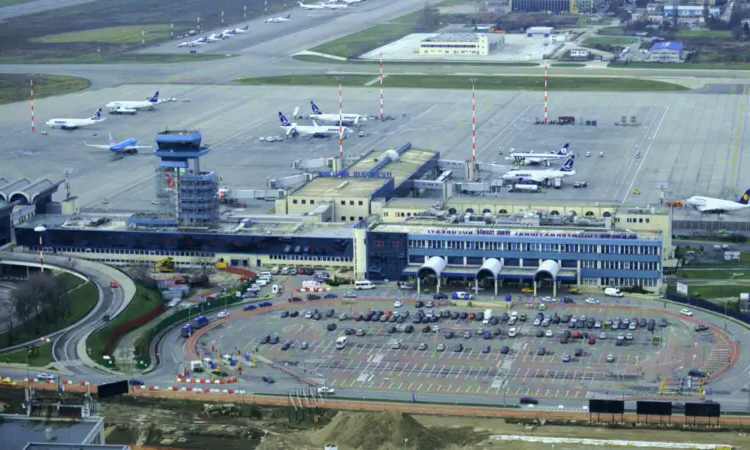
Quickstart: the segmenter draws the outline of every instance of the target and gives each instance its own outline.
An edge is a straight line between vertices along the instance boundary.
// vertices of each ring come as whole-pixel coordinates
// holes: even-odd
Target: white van
[[[343,349],[348,345],[349,341],[348,337],[344,336],[342,336],[337,339],[336,344],[336,348],[339,349]]]
[[[398,287],[401,289],[409,290],[415,288],[414,284],[406,281],[399,281],[398,283]]]
[[[261,278],[266,277],[269,279],[272,277],[272,273],[268,271],[263,271],[265,272],[261,272],[260,275]]]
[[[374,289],[377,287],[371,281],[367,280],[364,280],[360,281],[356,281],[355,284],[355,289],[360,290],[370,289]]]
[[[623,293],[618,289],[614,288],[605,288],[605,292],[604,290],[605,295],[615,297],[623,297]]]
[[[484,313],[483,322],[484,325],[488,325],[493,315],[491,309],[487,309]]]

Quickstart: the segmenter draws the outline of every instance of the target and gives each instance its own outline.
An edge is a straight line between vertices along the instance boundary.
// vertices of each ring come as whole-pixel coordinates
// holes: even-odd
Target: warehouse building
[[[531,27],[526,29],[526,33],[527,37],[536,37],[540,36],[546,38],[550,38],[554,29],[553,27]]]
[[[664,42],[658,42],[654,43],[650,50],[649,58],[651,61],[664,62],[682,62],[684,58],[683,53],[684,48],[682,43],[666,41]]]
[[[425,40],[420,43],[419,55],[463,55],[486,56],[505,46],[505,35],[498,33],[494,34],[478,33],[451,33],[447,34],[442,34]]]
[[[509,0],[510,4],[510,8],[512,12],[540,12],[557,13],[570,12],[574,0]]]

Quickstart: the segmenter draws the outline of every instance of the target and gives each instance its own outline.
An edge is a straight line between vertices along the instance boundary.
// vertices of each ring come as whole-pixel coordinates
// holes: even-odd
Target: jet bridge
[[[293,169],[297,170],[310,171],[314,171],[333,167],[333,158],[312,158],[314,159],[297,160],[293,160],[291,165]]]
[[[312,174],[307,173],[303,173],[282,178],[269,179],[267,183],[268,187],[272,189],[288,189],[304,183],[309,181],[313,178]]]

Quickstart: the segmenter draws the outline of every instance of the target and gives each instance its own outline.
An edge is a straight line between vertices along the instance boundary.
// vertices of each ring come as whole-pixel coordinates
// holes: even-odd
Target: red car
[[[572,333],[572,338],[575,339],[581,339],[582,337],[581,333],[582,332],[576,331]]]

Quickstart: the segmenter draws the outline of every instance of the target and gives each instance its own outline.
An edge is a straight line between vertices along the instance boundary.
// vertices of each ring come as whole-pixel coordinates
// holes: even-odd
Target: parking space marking
[[[455,378],[456,379],[458,379],[459,375],[460,375],[464,368],[465,367],[461,366],[459,371]]]
[[[398,362],[396,362],[391,369],[390,373],[389,371],[389,376],[393,375],[393,374],[395,370],[398,366]]]
[[[382,375],[391,363],[390,362],[386,362],[386,364],[384,368],[380,369],[380,372],[378,372]]]
[[[392,387],[394,383],[392,382],[391,382],[388,387],[387,389],[391,389],[391,387]]]
[[[418,364],[415,363],[412,368],[408,375],[410,378],[412,374],[418,365]]]
[[[424,364],[422,368],[417,376],[420,377],[421,377],[422,374],[424,370],[427,366],[427,364]]]
[[[420,384],[417,388],[416,390],[419,391],[421,391],[423,384]]]
[[[566,390],[565,397],[567,398],[569,396],[570,390]]]
[[[473,369],[473,366],[471,366],[468,370],[465,377],[463,378],[466,379],[470,376]]]

